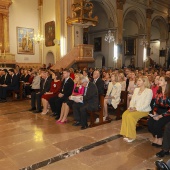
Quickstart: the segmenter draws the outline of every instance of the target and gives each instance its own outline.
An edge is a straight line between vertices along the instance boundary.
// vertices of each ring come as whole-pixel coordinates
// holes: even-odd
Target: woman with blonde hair
[[[121,91],[125,91],[126,88],[126,84],[125,77],[123,73],[119,73],[118,77],[118,81],[121,85]]]
[[[127,89],[128,93],[127,103],[127,107],[129,107],[130,101],[134,92],[134,91],[136,87],[136,76],[134,72],[132,71],[131,70],[129,77],[129,84]]]
[[[75,69],[71,68],[69,69],[70,73],[70,77],[74,80],[75,79],[74,70]]]
[[[153,94],[151,89],[149,89],[150,87],[149,81],[147,77],[146,76],[142,76],[138,78],[137,83],[137,88],[135,88],[134,92],[131,99],[129,108],[123,113],[122,118],[122,122],[120,134],[124,136],[123,140],[124,139],[127,142],[131,142],[135,140],[136,138],[136,125],[138,120],[143,117],[147,116],[151,110],[150,104]]]
[[[60,118],[58,119],[56,123],[61,124],[63,124],[67,122],[67,116],[69,112],[69,108],[73,106],[71,105],[75,102],[72,100],[71,101],[69,96],[69,99],[65,102],[62,104]],[[82,76],[84,75],[77,73],[79,74],[75,74],[74,84],[73,93],[72,91],[72,96],[79,96],[84,94],[84,86],[82,86],[80,81]]]
[[[113,106],[114,108],[115,109],[116,109],[118,104],[119,104],[120,100],[121,90],[121,85],[118,81],[118,75],[114,73],[112,73],[111,77],[111,81],[108,86],[107,92],[104,100],[104,113],[103,113],[105,118],[108,119],[109,119],[108,114],[108,104]]]

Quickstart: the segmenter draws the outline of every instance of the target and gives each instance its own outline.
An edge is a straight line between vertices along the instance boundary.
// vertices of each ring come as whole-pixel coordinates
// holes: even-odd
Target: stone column
[[[151,31],[151,19],[153,12],[153,10],[149,8],[147,9],[146,10],[146,30],[148,45],[148,47],[150,47],[150,43]]]
[[[150,40],[151,36],[151,21],[152,15],[154,11],[150,8],[149,8],[147,9],[146,10],[146,31],[148,46],[147,44],[147,49],[150,48],[150,42],[151,38]],[[144,63],[144,67],[148,67],[149,65],[149,60],[145,62]],[[151,5],[150,3],[149,5]]]
[[[119,50],[118,57],[117,66],[118,68],[122,67],[122,48],[121,48],[123,43],[123,7],[126,1],[127,0],[116,0],[117,8],[117,16],[118,24],[117,35],[115,40],[115,44],[119,44],[118,49],[119,47],[118,52]],[[121,52],[120,50],[121,49]]]
[[[43,12],[43,0],[38,0],[38,30],[40,35],[43,35],[42,18]],[[40,42],[38,45],[39,45],[39,61],[41,64],[45,64],[45,62],[43,61],[45,61],[44,57],[45,57],[43,54],[43,44],[45,44]]]
[[[55,39],[60,42],[54,46],[56,46],[56,55],[55,62],[59,60],[61,56],[60,48],[61,46],[62,41],[61,40],[61,17],[60,13],[61,15],[61,9],[62,11],[61,7],[62,3],[61,5],[62,1],[60,0],[55,0],[56,8],[55,6],[56,11],[55,16],[56,14],[56,24],[55,35]]]
[[[4,40],[4,46],[3,44],[5,52],[8,52],[9,54],[9,16],[8,15],[4,15],[3,13],[3,26]]]

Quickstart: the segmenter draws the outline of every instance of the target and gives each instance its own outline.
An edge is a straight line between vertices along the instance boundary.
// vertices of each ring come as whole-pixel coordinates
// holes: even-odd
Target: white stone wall
[[[9,39],[10,45],[9,43],[10,49],[10,53],[15,54],[16,61],[20,63],[38,63],[40,62],[39,53],[39,47],[35,45],[35,54],[33,55],[17,54],[17,44],[16,27],[22,27],[29,28],[33,28],[35,33],[39,32],[38,31],[38,1],[36,0],[13,0],[13,2],[9,9]]]

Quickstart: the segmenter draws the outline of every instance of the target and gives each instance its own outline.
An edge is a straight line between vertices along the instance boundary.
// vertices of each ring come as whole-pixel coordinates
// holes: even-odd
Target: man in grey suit
[[[72,125],[75,126],[79,126],[79,125],[83,126],[81,128],[82,130],[87,128],[88,126],[87,122],[88,114],[87,116],[87,111],[92,111],[98,109],[99,105],[98,95],[98,91],[96,85],[93,83],[88,81],[90,80],[86,77],[82,77],[81,80],[82,85],[85,87],[84,95],[81,98],[82,102],[77,102],[75,101],[73,105],[73,110],[74,118],[76,122]]]

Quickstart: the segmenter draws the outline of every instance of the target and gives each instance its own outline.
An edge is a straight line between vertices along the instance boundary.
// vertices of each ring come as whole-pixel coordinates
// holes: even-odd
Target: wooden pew
[[[19,94],[19,98],[20,96],[19,100],[22,100],[23,98],[23,90],[24,82],[22,81],[20,81],[20,85],[18,90],[13,90],[12,92],[12,96],[13,100],[16,100],[15,95],[18,94]]]
[[[121,101],[120,102],[115,110],[116,114],[116,120],[120,120],[121,118],[121,112],[123,111],[124,112],[127,108],[127,99],[128,91],[121,91],[121,96],[120,97]],[[108,105],[108,108],[114,109],[112,105]]]
[[[146,127],[147,125],[147,121],[148,123],[149,116],[145,116],[147,117],[143,117],[137,122],[137,126]]]
[[[104,117],[103,113],[104,103],[104,95],[101,95],[99,96],[100,100],[100,109],[95,111],[88,111],[88,112],[90,115],[90,123],[89,127],[93,127],[108,123],[112,122],[111,121],[111,119],[109,120],[103,120],[103,115]],[[96,116],[97,114],[99,118],[99,122],[95,122],[96,120]]]
[[[117,108],[116,109],[116,120],[120,120],[121,118],[121,108],[123,112],[126,110],[127,110],[127,101],[128,91],[121,91],[121,98],[120,96],[121,100],[120,103],[119,103]]]

